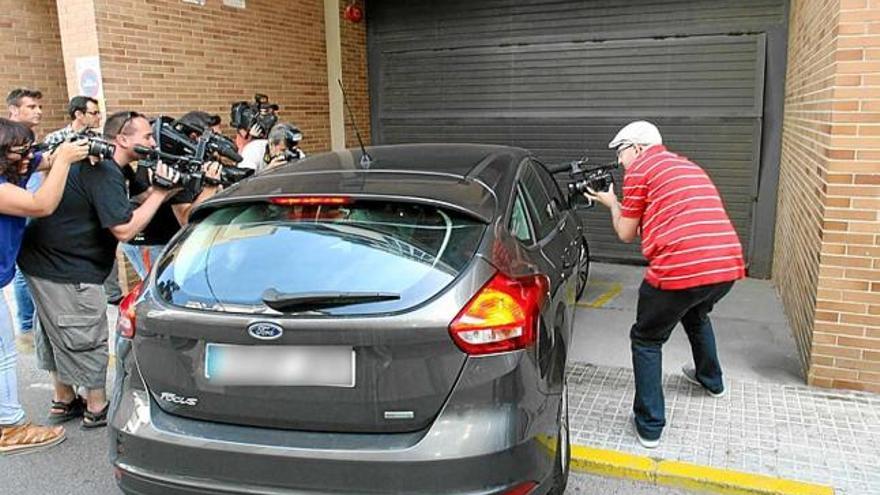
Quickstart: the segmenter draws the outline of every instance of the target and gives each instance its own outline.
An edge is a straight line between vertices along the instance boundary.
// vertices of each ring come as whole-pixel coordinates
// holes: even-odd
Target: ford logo
[[[283,333],[283,328],[277,324],[266,322],[257,322],[248,326],[247,329],[248,333],[253,337],[262,340],[273,340],[279,338]]]

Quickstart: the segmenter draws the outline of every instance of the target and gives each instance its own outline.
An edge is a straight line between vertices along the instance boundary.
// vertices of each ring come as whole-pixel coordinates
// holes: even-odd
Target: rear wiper
[[[363,303],[396,300],[400,299],[400,294],[385,292],[338,292],[334,291],[301,293],[282,293],[273,288],[269,288],[263,292],[261,297],[263,302],[271,308],[280,311],[308,310],[343,306]]]

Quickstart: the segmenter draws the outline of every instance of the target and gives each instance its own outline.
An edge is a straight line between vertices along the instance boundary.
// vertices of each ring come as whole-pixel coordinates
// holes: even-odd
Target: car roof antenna
[[[355,131],[362,153],[360,160],[360,166],[364,169],[369,169],[373,161],[373,159],[366,149],[353,116],[353,113],[348,102],[343,84],[341,79],[336,79],[341,89],[344,103],[348,112],[350,122]]]

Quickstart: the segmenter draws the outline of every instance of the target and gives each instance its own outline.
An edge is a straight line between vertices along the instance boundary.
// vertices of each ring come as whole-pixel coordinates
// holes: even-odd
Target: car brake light
[[[504,495],[527,495],[531,493],[533,489],[537,486],[537,483],[533,481],[528,481],[519,484],[504,493]]]
[[[136,330],[136,320],[134,304],[142,292],[144,282],[140,282],[134,287],[132,291],[127,294],[119,304],[119,314],[117,322],[117,334],[121,337],[131,339],[134,337]]]
[[[351,198],[342,196],[298,196],[294,197],[274,197],[269,200],[272,204],[287,206],[302,205],[343,205],[351,203]]]
[[[512,351],[525,348],[534,343],[537,335],[537,326],[541,308],[549,288],[549,281],[545,275],[535,275],[517,278],[511,278],[499,272],[490,279],[459,313],[450,325],[449,330],[451,337],[460,349],[470,355],[479,355]]]

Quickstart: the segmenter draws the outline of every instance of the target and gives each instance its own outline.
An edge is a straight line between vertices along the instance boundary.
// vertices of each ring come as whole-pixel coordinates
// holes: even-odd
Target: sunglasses
[[[100,109],[95,111],[87,111],[86,114],[93,116],[100,115],[101,113]]]
[[[126,113],[126,117],[121,124],[118,131],[117,135],[125,134],[125,130],[128,125],[133,119],[142,117],[147,118],[142,114],[134,111],[130,111]]]

